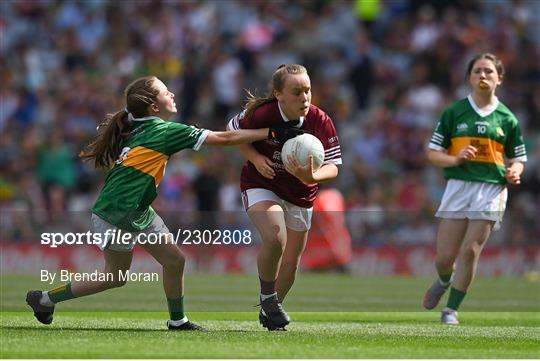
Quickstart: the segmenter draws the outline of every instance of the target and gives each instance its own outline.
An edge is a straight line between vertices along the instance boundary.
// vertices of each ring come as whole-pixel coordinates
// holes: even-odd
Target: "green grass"
[[[252,307],[257,301],[257,281],[255,276],[229,275],[198,275],[188,274],[186,280],[187,303],[190,319],[209,328],[212,332],[204,333],[167,332],[165,328],[166,308],[160,283],[138,283],[97,295],[70,301],[59,305],[52,325],[46,326],[35,321],[24,303],[26,289],[41,287],[35,276],[1,276],[1,332],[0,357],[5,358],[540,358],[540,284],[522,279],[477,279],[460,310],[460,326],[444,326],[439,323],[439,312],[422,311],[420,303],[423,292],[431,280],[423,278],[397,277],[356,277],[332,274],[301,274],[285,304],[293,319],[287,333],[267,332],[257,322],[257,309]]]

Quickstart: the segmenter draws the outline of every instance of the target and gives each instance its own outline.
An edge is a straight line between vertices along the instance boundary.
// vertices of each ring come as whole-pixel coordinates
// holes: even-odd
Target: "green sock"
[[[168,307],[171,321],[172,320],[180,320],[184,318],[185,317],[184,308],[183,302],[184,298],[182,295],[180,298],[175,299],[171,299],[167,298]]]
[[[450,282],[452,275],[452,273],[448,274],[439,274],[439,277],[442,282],[442,283],[447,284]]]
[[[446,307],[457,311],[467,292],[463,292],[454,288],[455,287],[451,287],[448,301]]]
[[[71,282],[66,284],[50,290],[48,292],[49,299],[53,302],[56,303],[76,298],[73,294],[71,290]]]

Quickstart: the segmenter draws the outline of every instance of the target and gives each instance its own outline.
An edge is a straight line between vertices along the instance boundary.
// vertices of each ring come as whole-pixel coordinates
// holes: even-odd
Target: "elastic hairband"
[[[150,116],[139,118],[135,118],[129,111],[126,106],[126,108],[124,108],[124,111],[126,111],[128,115],[128,120],[132,122],[135,121],[143,121],[156,118],[154,117],[156,116]]]
[[[131,114],[127,108],[128,107],[124,108],[124,111],[127,113],[128,117],[128,121],[132,122],[134,119],[133,115]]]

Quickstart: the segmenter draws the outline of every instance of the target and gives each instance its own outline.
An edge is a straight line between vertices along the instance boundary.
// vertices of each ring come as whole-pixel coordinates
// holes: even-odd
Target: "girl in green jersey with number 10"
[[[139,235],[158,234],[160,242],[146,243],[140,245],[161,264],[163,271],[163,285],[169,309],[170,319],[167,323],[170,330],[203,330],[205,329],[189,321],[184,312],[183,297],[183,274],[185,258],[162,220],[150,206],[157,195],[157,188],[164,175],[166,164],[171,155],[183,149],[198,150],[202,144],[219,145],[236,145],[276,137],[286,137],[286,129],[260,129],[217,132],[168,121],[177,111],[173,93],[169,91],[164,83],[152,75],[135,80],[125,89],[126,108],[108,116],[99,128],[97,137],[80,155],[83,159],[92,160],[97,168],[109,169],[103,188],[92,210],[92,232],[101,234],[102,240],[100,247],[103,251],[105,262],[102,280],[94,281],[74,281],[46,292],[38,291],[28,291],[26,300],[40,323],[48,324],[52,322],[55,303],[93,294],[112,288],[123,286],[126,282],[124,276],[131,266],[134,245]],[[124,237],[116,241],[112,235],[117,230],[131,233],[128,243]]]
[[[428,158],[435,166],[443,167],[445,177],[448,181],[440,206],[436,214],[441,219],[438,231],[435,264],[439,277],[427,291],[422,302],[426,309],[434,309],[445,292],[450,287],[448,302],[442,312],[441,323],[454,325],[459,324],[457,311],[474,277],[481,252],[492,230],[499,227],[505,209],[507,197],[507,184],[518,185],[524,168],[523,162],[527,161],[525,147],[518,121],[514,115],[495,95],[495,91],[502,82],[504,74],[503,64],[495,55],[488,53],[476,55],[469,63],[467,73],[472,92],[466,98],[456,102],[444,111],[429,143]]]

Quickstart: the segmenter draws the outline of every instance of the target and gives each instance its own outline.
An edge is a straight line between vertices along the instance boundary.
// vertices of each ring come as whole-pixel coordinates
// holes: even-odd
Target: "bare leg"
[[[464,236],[467,229],[468,221],[467,219],[441,219],[438,231],[437,238],[436,255],[435,264],[438,274],[451,274],[454,269],[454,263],[458,254]]]
[[[166,296],[170,299],[176,299],[182,297],[184,293],[184,272],[185,258],[181,250],[173,243],[172,234],[167,239],[167,243],[161,244],[145,244],[141,246],[162,265],[163,271],[163,285]]]
[[[297,270],[299,266],[301,258],[307,242],[308,231],[295,231],[287,228],[287,242],[280,267],[276,284],[276,288],[279,301],[282,302],[294,283]]]
[[[205,328],[191,322],[187,318],[184,311],[183,297],[184,293],[184,277],[185,256],[174,242],[172,234],[168,234],[166,243],[150,244],[141,245],[156,261],[162,265],[163,273],[163,287],[166,295],[169,311],[170,320],[166,322],[169,330],[186,331],[206,331]]]
[[[113,277],[113,281],[75,281],[71,283],[71,291],[75,297],[80,297],[98,293],[111,288],[120,287],[125,285],[126,281],[119,278],[119,271],[125,272],[125,271],[129,270],[132,260],[132,252],[120,252],[108,250],[104,250],[104,254],[105,262],[104,273],[111,273]]]
[[[472,281],[476,272],[478,261],[483,248],[490,235],[490,234],[495,222],[486,220],[470,220],[463,241],[463,243],[459,252],[456,263],[456,270],[453,283],[453,287],[462,292],[466,292]]]
[[[276,282],[282,259],[283,254],[287,243],[287,231],[285,223],[284,212],[281,206],[271,201],[263,201],[255,204],[248,211],[248,215],[253,223],[257,227],[262,239],[262,245],[258,255],[257,261],[261,288],[261,309],[259,313],[259,320],[261,324],[269,330],[284,330],[284,327],[289,324],[290,318],[284,310],[279,302],[276,290]]]
[[[423,302],[424,308],[431,310],[437,306],[441,298],[448,288],[450,277],[454,269],[454,264],[462,242],[468,223],[468,219],[442,219],[440,223],[437,238],[437,247],[435,263],[437,271],[439,277],[428,289],[424,295]]]
[[[257,264],[258,264],[259,276],[263,281],[271,282],[277,279],[282,256],[287,242],[287,235],[283,209],[276,203],[269,201],[261,201],[250,207],[247,213],[251,220],[258,230],[262,239],[262,245],[258,255]]]

